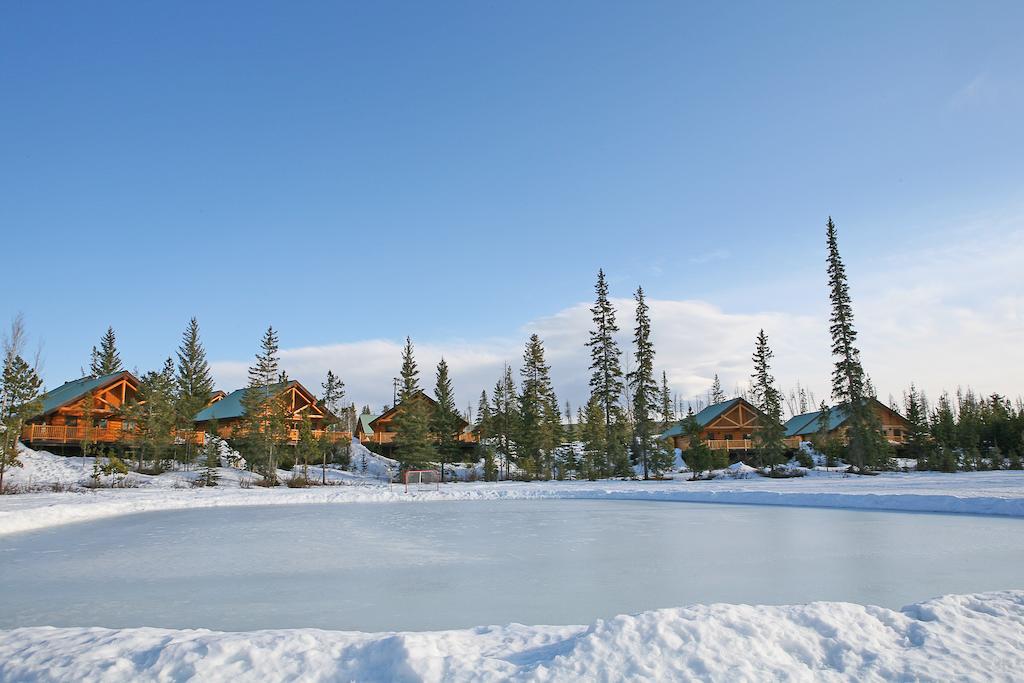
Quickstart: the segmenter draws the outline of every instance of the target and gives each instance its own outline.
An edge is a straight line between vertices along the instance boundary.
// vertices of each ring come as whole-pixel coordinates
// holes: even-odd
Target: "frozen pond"
[[[456,502],[245,507],[147,513],[0,538],[0,628],[34,625],[202,627],[223,630],[305,627],[367,631],[439,629],[514,622],[530,624],[588,623],[598,617],[699,602],[787,603],[820,600],[844,600],[895,607],[940,594],[1024,587],[1024,520],[965,516],[631,501],[538,500],[526,501]]]

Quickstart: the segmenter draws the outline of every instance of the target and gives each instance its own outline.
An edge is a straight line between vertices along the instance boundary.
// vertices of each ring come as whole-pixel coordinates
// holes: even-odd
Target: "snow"
[[[945,596],[895,610],[847,603],[821,602],[786,607],[716,604],[657,610],[596,621],[588,626],[490,626],[456,631],[360,633],[309,629],[224,632],[201,630],[68,628],[32,627],[0,632],[0,680],[184,681],[355,680],[368,681],[488,681],[671,680],[755,681],[767,680],[864,681],[911,680],[1012,681],[1024,670],[1024,590]]]
[[[682,476],[666,481],[465,482],[446,484],[437,491],[404,492],[401,486],[390,486],[377,477],[328,469],[329,479],[340,485],[299,489],[240,488],[240,482],[254,476],[238,469],[220,468],[220,485],[210,488],[191,488],[188,482],[200,472],[169,472],[154,476],[130,474],[138,488],[82,490],[0,496],[0,534],[34,530],[56,525],[146,511],[206,507],[320,503],[358,503],[419,500],[481,500],[546,498],[625,499],[825,507],[922,512],[963,513],[1024,517],[1024,471],[1000,471],[960,473],[888,473],[867,477],[817,470],[808,471],[808,476],[794,479],[744,478],[729,477],[693,482]],[[26,449],[22,457],[25,466],[8,471],[9,480],[18,484],[62,482],[69,484],[88,478],[92,468],[88,458],[83,468],[82,458],[68,458]],[[386,470],[388,459],[370,454],[377,472]],[[310,466],[310,477],[318,480],[321,469]],[[282,480],[292,475],[281,471]]]

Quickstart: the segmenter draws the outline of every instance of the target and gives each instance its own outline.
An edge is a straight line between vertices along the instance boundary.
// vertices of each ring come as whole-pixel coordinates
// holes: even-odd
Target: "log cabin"
[[[766,415],[744,398],[734,398],[729,400],[705,407],[693,417],[701,427],[700,437],[711,450],[749,451],[754,449],[754,434],[762,428],[763,421],[768,419]],[[689,447],[689,437],[685,435],[682,419],[660,436],[664,440],[669,440],[674,448],[685,450]],[[787,442],[786,446],[797,448],[798,442]]]
[[[881,423],[883,436],[893,445],[904,444],[911,425],[904,416],[873,398],[865,399],[870,402]],[[815,411],[795,416],[785,423],[787,439],[795,439],[799,441],[808,441],[820,432],[822,411]],[[848,411],[844,406],[829,408],[827,432],[845,439],[847,428],[846,424],[850,416]]]
[[[314,436],[319,439],[326,433],[329,440],[337,442],[351,439],[351,432],[330,430],[329,426],[337,422],[337,418],[332,414],[298,381],[293,380],[269,386],[269,390],[272,395],[285,402],[288,410],[288,443],[295,445],[298,440],[300,424],[307,414],[312,424]],[[212,421],[216,420],[218,437],[227,438],[240,436],[246,427],[245,422],[246,412],[242,401],[250,389],[242,388],[227,394],[220,391],[214,393],[209,404],[193,417],[197,431],[206,432],[210,427]]]
[[[397,447],[395,443],[396,436],[394,420],[402,412],[404,403],[400,402],[380,415],[375,417],[361,414],[357,426],[357,436],[362,444],[375,444],[388,451],[392,450]],[[459,422],[458,441],[461,447],[471,447],[477,442],[477,438],[470,429],[469,423],[460,417]],[[426,409],[432,414],[436,409],[438,405],[436,401],[422,391],[417,391],[407,400],[426,403]],[[433,435],[436,440],[440,440],[440,435]]]
[[[122,371],[99,377],[89,376],[68,382],[44,394],[41,398],[42,412],[29,420],[23,429],[21,441],[31,447],[51,447],[57,445],[79,446],[85,441],[96,443],[114,443],[131,439],[132,424],[123,418],[123,407],[138,400],[140,382],[131,372]]]

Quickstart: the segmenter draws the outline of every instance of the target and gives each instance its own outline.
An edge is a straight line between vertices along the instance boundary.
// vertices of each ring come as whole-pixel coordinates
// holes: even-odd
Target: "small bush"
[[[286,483],[288,488],[305,488],[310,486],[311,484],[310,480],[306,477],[301,475],[296,475],[289,478]]]

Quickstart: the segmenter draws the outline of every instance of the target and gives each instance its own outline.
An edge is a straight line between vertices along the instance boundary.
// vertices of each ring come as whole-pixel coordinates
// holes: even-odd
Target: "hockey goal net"
[[[439,490],[440,476],[439,471],[433,470],[407,470],[403,476],[404,484],[406,493],[416,491]]]

